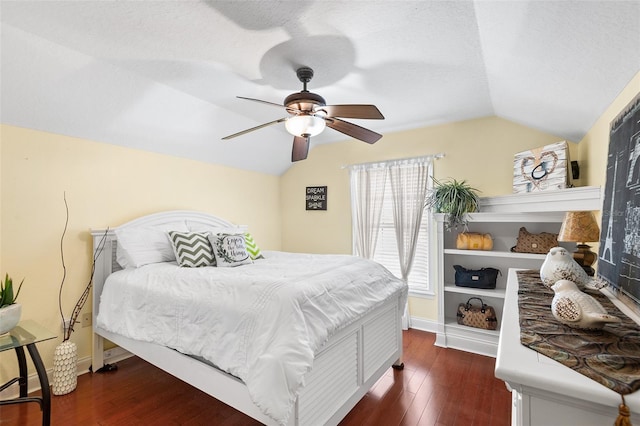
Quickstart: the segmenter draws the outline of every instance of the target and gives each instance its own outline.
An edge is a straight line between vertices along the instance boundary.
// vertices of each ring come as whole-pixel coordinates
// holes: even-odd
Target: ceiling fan
[[[285,126],[288,132],[294,136],[292,154],[292,162],[303,160],[307,158],[309,148],[310,138],[319,134],[327,127],[331,128],[356,139],[372,144],[379,140],[383,135],[344,120],[340,118],[371,119],[385,119],[376,106],[360,104],[334,105],[326,105],[325,99],[319,95],[308,91],[307,84],[313,77],[313,70],[308,67],[300,67],[296,72],[298,78],[303,84],[303,89],[286,97],[282,105],[258,99],[238,96],[238,98],[253,101],[284,108],[291,115],[221,138],[226,140],[278,123],[285,122]]]

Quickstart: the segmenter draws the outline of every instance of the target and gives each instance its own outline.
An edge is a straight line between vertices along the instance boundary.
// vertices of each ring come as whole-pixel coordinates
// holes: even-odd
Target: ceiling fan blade
[[[278,123],[286,121],[287,118],[283,118],[266,123],[265,123],[255,127],[244,130],[222,138],[222,140],[226,140],[237,137],[250,132]]]
[[[303,160],[307,158],[309,147],[310,141],[310,137],[306,137],[295,136],[293,141],[292,156],[292,162]]]
[[[289,106],[289,107],[284,105],[258,99],[240,96],[237,96],[237,98],[252,101],[261,103],[286,109],[289,112],[299,112],[300,110]]]
[[[329,105],[316,108],[319,110],[326,110],[328,117],[356,118],[357,119],[384,119],[384,117],[375,105],[355,104],[348,105]]]
[[[380,134],[352,123],[341,120],[337,118],[325,118],[326,125],[331,128],[356,139],[372,144],[378,141],[383,136]]]
[[[269,105],[276,106],[281,108],[285,107],[281,104],[279,104],[271,102],[258,99],[240,96],[237,96],[237,98],[247,100],[261,103]]]

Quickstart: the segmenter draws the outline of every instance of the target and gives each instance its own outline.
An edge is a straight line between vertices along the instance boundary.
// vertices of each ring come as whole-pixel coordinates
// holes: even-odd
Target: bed
[[[92,230],[95,265],[93,281],[93,372],[104,366],[104,339],[111,342],[266,425],[336,425],[390,367],[401,368],[402,342],[401,318],[407,298],[407,285],[371,261],[343,255],[313,255],[264,251],[262,257],[237,267],[183,268],[173,261],[131,266],[122,257],[125,241],[148,244],[135,233],[142,229],[168,230],[179,225],[190,232],[208,232],[208,237],[247,232],[245,228],[208,214],[190,211],[170,211],[145,216],[112,229]],[[175,309],[175,303],[166,309],[177,316],[168,319],[162,300],[190,293],[184,309]],[[155,293],[166,286],[175,294],[166,297]],[[204,289],[205,295],[190,295],[193,288]],[[161,321],[170,324],[169,331],[156,327]],[[231,323],[233,329],[220,331],[223,323]],[[252,325],[239,331],[235,326],[240,323]],[[352,295],[346,294],[346,287],[355,289]],[[203,317],[211,317],[212,323],[205,323]],[[215,303],[211,308],[204,305],[205,301]]]

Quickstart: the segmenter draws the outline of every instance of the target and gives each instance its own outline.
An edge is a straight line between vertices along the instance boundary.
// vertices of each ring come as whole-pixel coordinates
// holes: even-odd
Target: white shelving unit
[[[438,302],[438,323],[436,341],[437,346],[450,347],[490,356],[496,357],[500,329],[493,331],[458,325],[455,315],[459,304],[464,303],[471,297],[479,297],[487,304],[495,308],[499,324],[502,318],[508,270],[512,268],[539,269],[545,258],[543,254],[516,253],[509,251],[516,243],[520,227],[525,227],[530,233],[549,232],[558,233],[566,211],[589,210],[600,210],[602,206],[600,187],[582,187],[555,191],[482,198],[480,204],[480,212],[468,215],[470,232],[491,233],[494,245],[492,251],[460,250],[455,248],[456,235],[462,230],[445,231],[444,226],[445,214],[434,214],[437,243],[430,264],[435,266],[431,273],[431,282],[436,283]],[[498,276],[496,289],[479,289],[455,286],[454,281],[454,265],[461,265],[468,269],[479,269],[483,267],[495,267],[503,273]],[[575,243],[561,243],[570,250],[575,250]]]

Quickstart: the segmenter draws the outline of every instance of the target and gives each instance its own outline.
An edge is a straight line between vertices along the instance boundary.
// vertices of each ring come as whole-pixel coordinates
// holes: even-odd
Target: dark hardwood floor
[[[494,377],[495,359],[451,349],[434,347],[434,334],[414,330],[404,331],[404,359],[405,369],[401,371],[389,370],[342,421],[343,426],[368,425],[433,425],[498,426],[510,424],[511,397],[503,382]],[[98,374],[86,374],[79,377],[77,389],[68,395],[52,397],[52,425],[107,425],[111,426],[150,425],[255,425],[259,423],[141,360],[134,357],[118,363],[117,372]],[[41,425],[41,416],[37,404],[0,406],[0,425]]]

